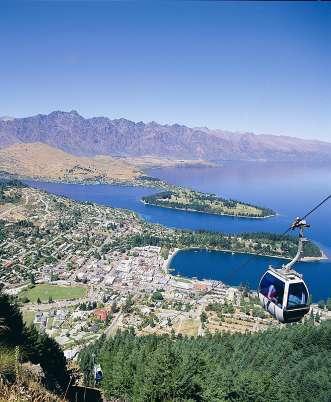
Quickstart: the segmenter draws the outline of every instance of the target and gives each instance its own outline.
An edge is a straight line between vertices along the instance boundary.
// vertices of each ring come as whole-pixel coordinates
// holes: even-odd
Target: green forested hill
[[[170,248],[207,248],[217,250],[226,250],[247,253],[253,253],[259,255],[270,255],[288,258],[293,258],[297,252],[298,244],[298,239],[292,236],[283,236],[279,234],[259,232],[255,233],[242,233],[238,235],[234,235],[218,232],[210,232],[202,230],[193,231],[176,229],[169,230],[162,228],[162,232],[158,233],[153,233],[153,225],[147,225],[144,233],[131,235],[116,239],[112,244],[113,247],[123,252],[134,247],[146,246],[151,245]],[[318,246],[310,241],[304,242],[303,257],[321,257],[322,253]]]
[[[159,336],[137,337],[131,332],[118,333],[114,338],[100,340],[82,351],[79,358],[81,367],[85,373],[87,382],[93,381],[93,352],[95,356],[95,361],[101,364],[104,375],[102,387],[108,397],[113,397],[131,401],[203,401],[284,402],[288,401],[299,402],[329,402],[331,397],[331,322],[325,322],[318,327],[308,324],[299,324],[250,335],[234,335],[226,334],[194,338]]]

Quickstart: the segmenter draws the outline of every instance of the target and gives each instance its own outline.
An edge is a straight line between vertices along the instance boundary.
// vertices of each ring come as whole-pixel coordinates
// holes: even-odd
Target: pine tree
[[[0,339],[0,345],[16,346],[23,343],[23,336],[22,334],[24,326],[23,323],[22,316],[17,305],[11,297],[0,292],[0,317],[2,324],[1,323],[3,330]]]
[[[35,281],[35,277],[33,273],[31,273],[30,276],[30,281],[31,285],[35,285],[37,283]]]

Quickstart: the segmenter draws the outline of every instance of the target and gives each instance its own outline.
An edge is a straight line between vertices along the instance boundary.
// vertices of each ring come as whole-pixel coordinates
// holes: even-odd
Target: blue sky
[[[113,118],[123,117],[137,121],[177,122],[189,125],[261,133],[281,134],[331,140],[331,5],[324,2],[282,3],[267,3],[176,1],[166,2],[148,1],[101,1],[2,1],[0,6],[0,115],[25,116],[57,110],[76,110],[84,116],[104,115]]]

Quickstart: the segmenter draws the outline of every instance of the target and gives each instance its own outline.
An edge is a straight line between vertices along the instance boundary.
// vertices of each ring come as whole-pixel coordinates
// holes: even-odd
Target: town
[[[45,331],[61,345],[68,359],[74,359],[83,346],[104,335],[109,336],[125,328],[132,329],[139,335],[154,333],[180,334],[193,336],[225,331],[243,333],[263,330],[279,324],[263,311],[254,292],[249,292],[245,287],[233,288],[218,281],[191,279],[173,275],[169,265],[177,247],[167,247],[163,245],[136,245],[131,241],[138,235],[169,237],[171,230],[158,225],[149,224],[130,211],[111,208],[84,202],[77,202],[14,182],[2,186],[0,212],[1,279],[5,292],[17,296],[27,325],[34,323],[40,331]],[[315,306],[311,311],[316,320],[326,319],[330,313]],[[124,239],[131,239],[129,245]]]

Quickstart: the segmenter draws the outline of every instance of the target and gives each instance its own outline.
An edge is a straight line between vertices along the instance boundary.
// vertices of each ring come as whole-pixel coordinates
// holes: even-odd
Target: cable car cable
[[[331,194],[326,197],[318,204],[302,217],[300,218],[299,219],[299,220],[303,220],[305,219],[314,212],[320,207],[328,200],[331,198]],[[284,233],[283,235],[287,234],[292,228],[292,226],[290,226]]]
[[[326,197],[313,208],[302,217],[297,219],[301,221],[305,219],[319,208],[328,200],[331,198],[331,194]],[[233,275],[235,273],[247,265],[248,265],[248,263],[256,257],[256,255],[252,255],[248,257],[247,258],[245,262],[244,260],[244,262],[233,269],[229,276],[230,279]],[[291,229],[292,231],[292,226],[291,226],[285,230],[282,234],[280,234],[281,237],[286,235]]]
[[[330,194],[309,211],[301,218],[298,219],[303,220],[314,212],[319,208],[327,201],[331,198],[331,194]],[[202,299],[204,297],[209,294],[220,285],[223,285],[223,282],[219,281],[216,285],[213,286],[201,296],[196,300],[192,303],[196,305],[198,301]],[[239,265],[233,270],[232,271],[232,276],[234,272],[236,272],[240,269],[247,265],[250,261],[256,257],[256,255],[250,255],[243,263]],[[285,236],[292,228],[292,226],[291,226],[279,236]],[[178,312],[175,316],[171,318],[174,319],[178,317],[183,314],[183,311]],[[159,330],[155,331],[159,333]]]

